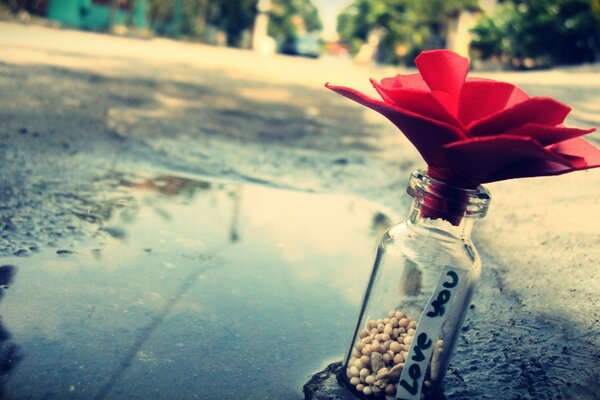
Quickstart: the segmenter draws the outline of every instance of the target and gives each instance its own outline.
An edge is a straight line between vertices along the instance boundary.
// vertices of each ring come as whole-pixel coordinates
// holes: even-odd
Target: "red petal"
[[[450,169],[462,174],[473,177],[481,182],[490,182],[489,178],[499,171],[508,167],[534,161],[549,161],[571,167],[570,162],[554,152],[545,148],[536,141],[528,137],[500,135],[468,139],[445,145],[446,157]]]
[[[488,182],[496,181],[513,178],[558,175],[575,171],[600,167],[600,150],[581,138],[574,138],[558,144],[552,147],[554,152],[559,154],[569,160],[571,165],[568,166],[551,162],[535,162],[509,167],[498,172],[488,178]]]
[[[445,122],[457,127],[461,127],[460,123],[451,115],[447,111],[437,100],[430,91],[400,88],[393,88],[385,87],[371,79],[373,86],[377,91],[385,102],[394,104],[399,107],[413,112],[420,115]]]
[[[527,94],[515,86],[508,83],[489,80],[469,80],[463,85],[459,100],[458,111],[459,118],[466,127],[472,122],[497,113],[530,98]]]
[[[461,89],[466,78],[469,67],[469,61],[455,53],[447,50],[433,50],[423,52],[415,59],[415,63],[426,83],[432,91],[440,91],[446,93],[453,101],[448,109],[451,113],[456,114],[458,109],[458,100]]]
[[[595,128],[584,129],[572,128],[561,126],[550,126],[533,123],[529,123],[522,126],[509,130],[504,134],[510,135],[530,137],[538,141],[544,146],[546,146],[584,135],[595,131]]]
[[[600,166],[600,150],[582,138],[575,138],[553,145],[551,150],[563,156],[581,158],[583,162],[582,166],[577,166],[577,169],[595,168]]]
[[[550,126],[554,126],[562,123],[569,112],[571,108],[551,98],[539,97],[534,97],[517,104],[512,107],[471,123],[468,127],[468,132],[470,137],[481,136],[497,135],[529,123],[536,123]]]
[[[401,108],[392,104],[371,98],[355,90],[350,88],[326,84],[326,87],[358,103],[368,107],[382,114],[398,127],[417,149],[429,165],[443,167],[445,164],[444,156],[441,146],[454,141],[461,140],[465,138],[461,131],[454,127],[443,122],[432,119]]]
[[[390,78],[385,78],[381,81],[381,85],[387,88],[400,88],[420,90],[425,90],[429,91],[427,84],[419,73],[411,74],[403,75],[399,74],[394,77]]]

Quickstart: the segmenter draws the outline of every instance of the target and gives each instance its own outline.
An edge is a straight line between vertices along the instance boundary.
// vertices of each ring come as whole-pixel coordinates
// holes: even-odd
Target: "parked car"
[[[322,43],[319,37],[314,35],[306,35],[292,38],[282,44],[281,51],[283,54],[296,55],[308,57],[313,58],[317,58],[321,55],[322,51]]]

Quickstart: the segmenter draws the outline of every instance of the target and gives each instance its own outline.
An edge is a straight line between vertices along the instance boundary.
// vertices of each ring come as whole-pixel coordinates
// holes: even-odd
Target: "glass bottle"
[[[411,175],[407,189],[413,200],[408,219],[404,222],[389,229],[380,240],[372,273],[365,293],[353,338],[343,366],[341,378],[354,393],[360,398],[413,399],[429,398],[438,393],[475,286],[480,276],[480,259],[470,237],[474,219],[485,216],[491,199],[488,191],[480,185],[477,189],[465,189],[443,183],[430,177],[424,171],[415,171]]]

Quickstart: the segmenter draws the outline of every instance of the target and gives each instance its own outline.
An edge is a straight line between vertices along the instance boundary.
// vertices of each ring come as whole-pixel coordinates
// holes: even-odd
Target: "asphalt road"
[[[259,183],[275,187],[349,194],[376,201],[401,213],[409,204],[403,192],[410,170],[423,166],[413,148],[385,120],[322,88],[324,81],[367,89],[369,76],[380,78],[394,73],[388,68],[359,67],[344,59],[326,58],[315,60],[279,56],[261,57],[249,52],[160,39],[141,40],[7,23],[0,23],[0,256],[25,255],[67,236],[92,236],[99,226],[75,217],[71,210],[107,210],[111,205],[110,191],[115,185],[115,171],[149,169]],[[600,169],[553,178],[539,178],[488,185],[494,199],[489,214],[476,228],[475,242],[483,257],[484,275],[446,380],[448,398],[567,399],[600,399],[600,202]],[[519,84],[530,94],[552,96],[574,107],[569,123],[580,127],[600,126],[600,73],[595,66],[524,73],[493,73],[486,76]],[[599,145],[598,133],[590,140]]]

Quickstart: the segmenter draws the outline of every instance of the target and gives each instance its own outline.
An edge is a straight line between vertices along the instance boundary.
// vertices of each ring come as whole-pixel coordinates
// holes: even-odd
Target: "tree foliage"
[[[186,35],[194,37],[202,37],[207,26],[211,26],[226,33],[228,46],[239,46],[244,31],[251,31],[257,14],[257,0],[150,0],[150,17],[154,27],[158,28],[159,33],[169,34],[169,29],[164,27],[172,27],[176,20],[180,20],[180,33]],[[304,31],[308,32],[322,30],[322,24],[317,10],[310,0],[272,0],[272,8],[270,12],[269,34],[283,41],[291,37],[296,37]]]
[[[355,0],[338,16],[338,33],[342,41],[349,45],[352,51],[356,53],[367,40],[371,33],[377,31],[381,32],[381,40],[377,57],[378,61],[395,63],[412,60],[417,53],[426,48],[443,46],[443,38],[448,19],[461,10],[473,10],[478,9],[478,0]]]
[[[555,64],[569,64],[596,61],[600,56],[600,0],[513,0],[502,5],[494,15],[483,17],[474,31],[475,39],[472,45],[476,55],[485,58],[497,57],[515,67],[534,66],[547,66]]]
[[[317,9],[310,0],[272,0],[272,8],[270,12],[269,35],[273,37],[280,43],[296,38],[306,33],[322,30],[322,23]]]

